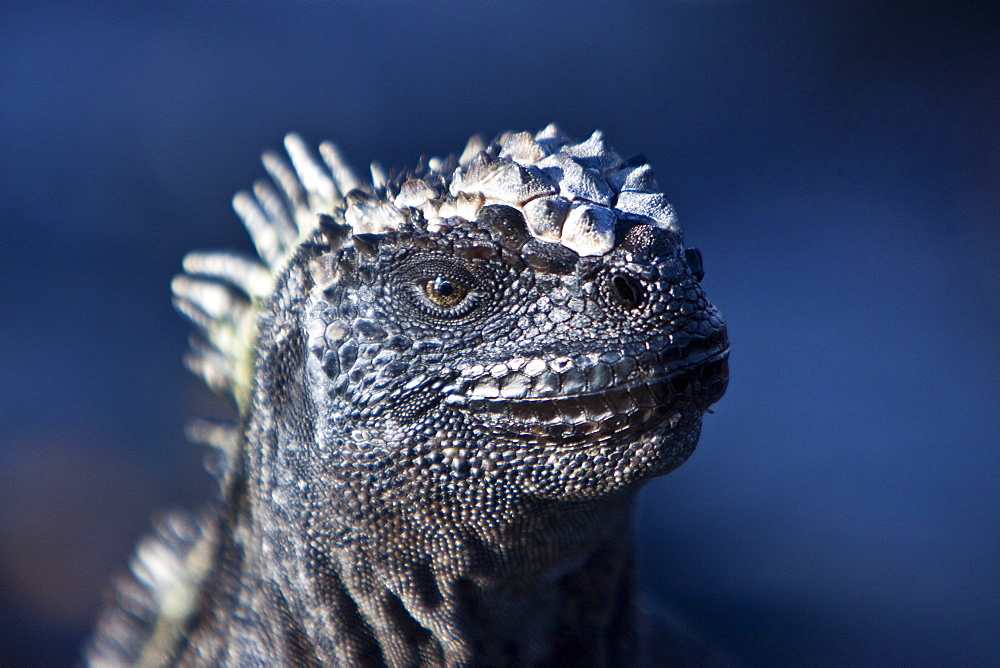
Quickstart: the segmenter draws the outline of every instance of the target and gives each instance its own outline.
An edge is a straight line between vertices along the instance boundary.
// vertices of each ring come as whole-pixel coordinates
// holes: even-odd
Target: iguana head
[[[282,372],[289,378],[299,378],[311,406],[311,432],[318,450],[336,470],[382,470],[432,486],[503,487],[546,498],[581,498],[616,490],[676,468],[695,448],[703,412],[722,396],[726,385],[728,344],[723,320],[703,295],[700,254],[684,247],[676,219],[642,157],[624,161],[606,145],[600,132],[577,144],[551,125],[535,135],[507,133],[488,146],[474,138],[460,158],[427,160],[415,171],[386,176],[373,166],[373,185],[361,185],[330,144],[320,147],[325,165],[314,159],[295,135],[286,141],[296,172],[270,154],[264,159],[285,197],[258,183],[255,200],[239,195],[235,203],[255,236],[288,237],[283,243],[257,241],[262,254],[280,276],[274,296],[259,295],[258,305],[301,291],[294,322],[281,325],[299,330],[304,351],[299,370]],[[231,355],[233,369],[246,363]]]

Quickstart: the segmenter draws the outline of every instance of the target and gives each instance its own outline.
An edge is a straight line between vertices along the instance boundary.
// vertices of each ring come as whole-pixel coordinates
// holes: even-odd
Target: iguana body
[[[388,178],[373,166],[373,184],[361,184],[328,143],[317,161],[295,135],[285,141],[295,169],[271,153],[263,159],[280,192],[262,183],[234,200],[266,266],[227,254],[191,254],[174,286],[178,304],[207,334],[188,362],[217,390],[234,398],[242,419],[236,430],[202,426],[202,436],[227,451],[221,509],[211,520],[171,520],[141,548],[132,569],[139,578],[119,586],[119,608],[105,615],[89,653],[91,662],[139,661],[188,665],[621,665],[669,657],[670,647],[646,648],[633,611],[629,525],[635,495],[642,483],[681,464],[695,448],[703,412],[725,392],[728,347],[724,324],[701,290],[699,255],[683,248],[678,226],[643,159],[624,162],[596,134],[575,144],[551,126],[536,135],[507,133],[488,147],[474,139],[460,159],[432,160],[415,171]]]

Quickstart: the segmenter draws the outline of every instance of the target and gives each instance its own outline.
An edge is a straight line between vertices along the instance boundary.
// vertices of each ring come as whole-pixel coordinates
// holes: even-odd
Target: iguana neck
[[[413,525],[404,520],[386,525],[384,534],[337,543],[332,537],[339,529],[309,512],[288,523],[289,513],[271,514],[273,505],[250,503],[256,526],[236,535],[253,536],[254,544],[246,553],[257,556],[246,565],[254,576],[242,579],[273,592],[271,603],[281,614],[263,616],[283,623],[271,634],[284,640],[278,653],[300,662],[312,653],[317,660],[354,665],[368,660],[389,665],[469,665],[473,660],[484,665],[538,665],[552,660],[560,663],[610,665],[631,634],[631,546],[628,517],[632,499],[623,496],[618,503],[598,508],[540,504],[519,523],[510,523],[497,534],[454,516],[440,523]],[[557,535],[575,535],[573,542],[552,540]]]

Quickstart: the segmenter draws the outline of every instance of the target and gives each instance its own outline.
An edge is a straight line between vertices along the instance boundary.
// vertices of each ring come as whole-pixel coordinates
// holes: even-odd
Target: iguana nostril
[[[643,286],[634,278],[626,274],[615,274],[610,281],[610,290],[612,295],[617,302],[629,309],[635,309],[641,304],[645,293]]]

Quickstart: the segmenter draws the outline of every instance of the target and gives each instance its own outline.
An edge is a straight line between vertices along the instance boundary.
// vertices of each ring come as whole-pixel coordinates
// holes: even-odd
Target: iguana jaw
[[[569,447],[640,437],[645,433],[662,431],[664,422],[676,422],[680,412],[702,412],[721,398],[727,386],[729,346],[725,328],[721,325],[707,336],[694,339],[684,346],[675,343],[631,356],[618,350],[546,359],[541,356],[520,356],[490,365],[476,365],[463,370],[460,378],[445,388],[445,405],[518,440]]]
[[[725,390],[728,377],[728,348],[694,363],[686,364],[665,375],[637,381],[602,391],[571,396],[560,396],[518,400],[494,399],[473,399],[449,402],[452,406],[468,413],[520,440],[570,447],[601,443],[617,439],[629,440],[648,432],[658,431],[661,426],[679,413],[679,409],[694,404],[703,410],[720,399]]]

